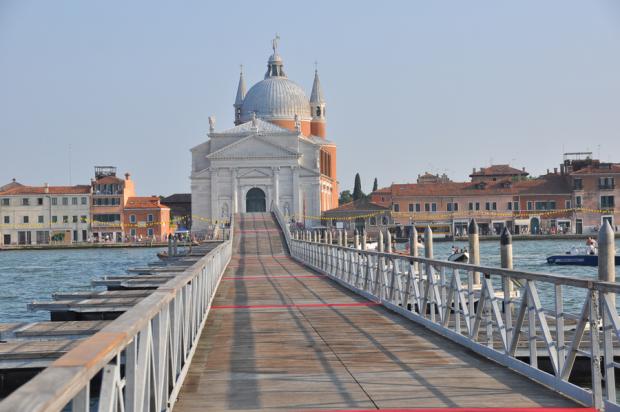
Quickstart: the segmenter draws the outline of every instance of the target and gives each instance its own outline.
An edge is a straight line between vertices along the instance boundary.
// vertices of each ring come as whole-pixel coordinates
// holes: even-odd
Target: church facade
[[[286,76],[282,59],[278,52],[276,38],[273,42],[273,53],[269,58],[265,77],[246,92],[243,71],[240,75],[234,107],[234,127],[226,130],[216,130],[214,118],[209,118],[210,129],[207,141],[191,149],[192,157],[191,187],[192,195],[192,212],[195,216],[193,228],[197,233],[205,230],[210,222],[228,220],[231,214],[269,211],[272,202],[277,203],[284,214],[307,225],[315,224],[313,217],[319,217],[321,212],[338,206],[338,183],[336,177],[336,144],[326,139],[325,101],[316,69],[310,100],[303,89]]]

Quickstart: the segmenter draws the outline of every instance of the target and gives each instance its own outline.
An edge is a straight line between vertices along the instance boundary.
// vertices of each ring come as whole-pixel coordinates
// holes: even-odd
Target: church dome
[[[241,107],[241,121],[244,122],[250,120],[254,111],[257,117],[268,120],[287,119],[293,120],[296,114],[300,120],[311,120],[311,112],[309,100],[301,87],[286,77],[275,76],[273,77],[268,77],[254,85],[246,94]]]

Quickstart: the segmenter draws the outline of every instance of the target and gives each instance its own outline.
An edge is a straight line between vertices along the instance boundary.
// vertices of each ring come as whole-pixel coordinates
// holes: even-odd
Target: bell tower
[[[325,102],[318,74],[318,69],[315,69],[315,73],[310,102],[312,116],[311,125],[311,134],[317,136],[324,138],[326,137],[326,131]]]
[[[237,92],[234,105],[235,113],[235,120],[233,124],[238,125],[242,123],[241,118],[242,105],[245,98],[246,92],[246,88],[243,73],[243,64],[240,67],[240,75]]]

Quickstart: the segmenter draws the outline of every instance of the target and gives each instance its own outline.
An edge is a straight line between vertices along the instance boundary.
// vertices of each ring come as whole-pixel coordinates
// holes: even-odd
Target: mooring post
[[[328,234],[327,238],[327,242],[326,243],[330,245],[332,245],[333,240],[332,236],[332,231],[330,230],[328,230],[327,234]]]
[[[170,257],[171,257],[173,252],[172,241],[172,236],[170,235],[168,235],[168,249],[167,256]]]
[[[343,229],[344,233],[343,234],[343,241],[344,247],[348,247],[348,233],[346,229]]]
[[[513,288],[514,288],[512,279],[508,277],[502,277],[502,282],[504,297],[504,310],[506,314],[506,331],[508,337],[511,341],[513,332],[512,327],[512,310],[513,306],[512,302]],[[504,226],[500,238],[500,247],[501,267],[507,269],[513,269],[512,238],[511,234],[506,225]]]
[[[475,265],[480,265],[479,239],[479,231],[478,226],[475,219],[471,219],[468,228],[469,250],[469,263]],[[480,272],[473,272],[473,279],[475,285],[480,285]]]
[[[391,233],[388,228],[386,232],[386,247],[385,249],[387,253],[392,253],[392,238]]]
[[[602,334],[604,363],[605,389],[606,395],[609,399],[616,400],[616,381],[615,383],[614,353],[613,338],[615,334],[613,331],[613,323],[609,312],[613,313],[616,305],[616,297],[615,293],[605,292],[599,293],[599,305],[603,320],[603,329]],[[614,231],[609,222],[605,220],[598,234],[598,272],[599,280],[602,281],[615,283],[616,279],[615,260],[615,238]],[[606,305],[611,306],[608,312]],[[596,361],[600,366],[600,358]],[[602,375],[599,371],[598,376]]]
[[[605,222],[600,229],[598,235],[598,270],[599,280],[609,282],[615,282],[616,278],[615,263],[615,239],[614,232],[608,221]]]
[[[361,248],[363,251],[367,250],[367,233],[365,228],[362,233]]]
[[[343,246],[342,243],[342,229],[338,229],[338,246]]]
[[[424,233],[425,256],[425,257],[431,259],[433,258],[433,234],[432,229],[428,226],[427,226]]]
[[[173,255],[176,256],[178,255],[178,239],[176,235],[174,236],[173,245]]]
[[[418,248],[418,236],[416,226],[411,224],[409,234],[409,254],[414,257],[418,257],[419,253]],[[419,273],[418,270],[418,263],[413,261],[413,268],[415,273]]]
[[[378,251],[380,252],[384,252],[384,238],[382,230],[380,230],[378,234]]]
[[[418,242],[417,237],[418,237],[416,228],[413,224],[410,228],[409,235],[409,252],[410,256],[418,257]]]
[[[355,229],[354,234],[354,247],[355,249],[359,249],[360,245],[359,242],[359,233],[357,229]]]

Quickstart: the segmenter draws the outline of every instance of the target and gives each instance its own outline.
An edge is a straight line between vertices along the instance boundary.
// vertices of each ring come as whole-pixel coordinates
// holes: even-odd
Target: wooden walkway
[[[401,317],[354,294],[292,260],[287,254],[277,226],[268,213],[238,216],[233,258],[222,280],[186,380],[175,407],[176,411],[208,411],[262,409],[304,410],[308,409],[343,410],[390,408],[460,407],[574,407],[578,405],[539,385],[483,358]]]

